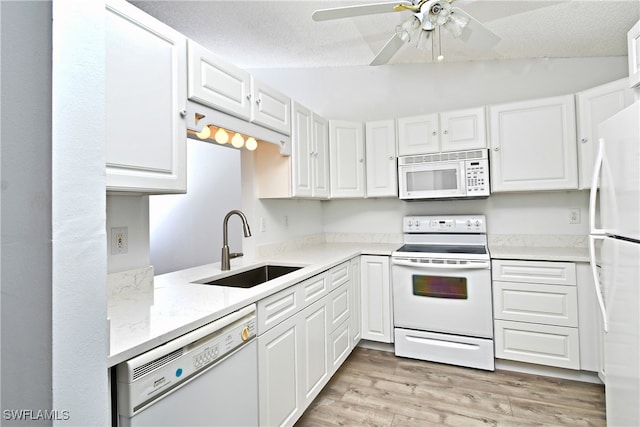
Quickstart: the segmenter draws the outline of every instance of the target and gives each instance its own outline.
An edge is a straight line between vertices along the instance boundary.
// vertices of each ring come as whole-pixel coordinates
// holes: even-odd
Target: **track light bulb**
[[[256,149],[258,144],[255,138],[251,137],[249,137],[246,142],[246,145],[245,145],[248,150],[252,151]]]
[[[226,131],[222,128],[219,128],[216,132],[214,136],[215,141],[220,144],[224,144],[228,142],[229,140],[229,136]]]
[[[236,148],[241,148],[244,144],[244,139],[240,133],[235,133],[233,137],[232,136],[231,144]]]
[[[201,131],[200,132],[196,132],[196,136],[201,139],[206,139],[210,138],[211,134],[211,130],[208,125],[205,125]]]

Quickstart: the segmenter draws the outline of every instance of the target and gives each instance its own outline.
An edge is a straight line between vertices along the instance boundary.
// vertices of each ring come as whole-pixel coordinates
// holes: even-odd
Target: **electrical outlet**
[[[265,232],[267,231],[267,227],[265,218],[264,217],[260,217],[260,230],[261,232]]]
[[[580,209],[578,208],[570,208],[569,211],[569,223],[572,224],[580,224],[581,220],[580,219]]]
[[[289,219],[288,215],[285,215],[284,218],[284,228],[287,229],[288,229],[289,225]]]
[[[111,255],[126,254],[128,251],[128,227],[112,227],[111,230]]]

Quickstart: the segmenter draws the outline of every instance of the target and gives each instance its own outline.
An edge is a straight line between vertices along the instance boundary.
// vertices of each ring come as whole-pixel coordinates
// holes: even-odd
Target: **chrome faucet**
[[[230,270],[230,259],[243,256],[243,253],[230,253],[228,243],[228,221],[231,216],[235,214],[239,216],[242,220],[243,226],[244,237],[250,237],[251,233],[246,216],[239,210],[232,210],[227,213],[223,221],[223,243],[221,259],[221,270],[224,271]]]

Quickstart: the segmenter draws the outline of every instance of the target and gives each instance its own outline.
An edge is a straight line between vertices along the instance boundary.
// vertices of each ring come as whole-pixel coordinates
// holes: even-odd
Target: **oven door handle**
[[[490,261],[474,261],[463,264],[439,264],[416,262],[404,259],[400,259],[392,258],[392,264],[400,266],[414,267],[418,268],[429,269],[439,269],[460,270],[483,269],[490,269]]]

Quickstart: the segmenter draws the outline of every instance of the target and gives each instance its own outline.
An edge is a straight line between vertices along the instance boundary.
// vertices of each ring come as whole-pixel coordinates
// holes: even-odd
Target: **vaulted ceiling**
[[[267,68],[329,67],[367,65],[392,35],[395,27],[409,12],[391,13],[320,22],[314,22],[311,17],[313,10],[351,5],[381,2],[381,0],[345,1],[288,0],[271,1],[261,0],[140,1],[130,0],[133,4],[233,63],[246,69]],[[484,24],[502,39],[492,51],[481,53],[473,51],[463,42],[442,31],[441,48],[446,61],[465,61],[525,58],[553,58],[619,56],[626,55],[626,33],[640,18],[640,0],[457,0],[454,4]],[[389,63],[422,63],[435,61],[430,53],[406,44]]]

